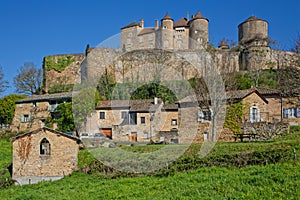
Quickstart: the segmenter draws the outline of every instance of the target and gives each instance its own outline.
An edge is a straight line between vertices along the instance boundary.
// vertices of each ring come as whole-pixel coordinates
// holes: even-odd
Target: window
[[[37,102],[32,102],[32,106],[35,107],[37,107]]]
[[[18,104],[18,108],[22,108],[23,106],[23,104]]]
[[[145,117],[141,117],[141,124],[145,124],[146,122],[146,121]]]
[[[172,119],[171,124],[172,126],[176,126],[177,124],[177,119]]]
[[[212,111],[210,110],[206,110],[204,111],[199,111],[198,114],[198,120],[196,121],[200,122],[207,121],[211,121],[212,119]]]
[[[144,133],[144,139],[148,139],[148,133]]]
[[[251,123],[255,122],[259,122],[261,121],[260,116],[260,111],[258,107],[254,107],[254,106],[250,108],[250,121]]]
[[[30,122],[31,120],[30,115],[29,114],[25,114],[21,116],[21,122]]]
[[[105,119],[105,112],[100,112],[100,119]]]
[[[40,146],[40,155],[45,156],[50,155],[50,145],[49,141],[45,138],[41,141]]]
[[[298,108],[284,108],[283,111],[283,117],[286,118],[300,118],[300,109]]]
[[[121,117],[122,119],[126,119],[128,114],[127,111],[122,111],[121,113]]]

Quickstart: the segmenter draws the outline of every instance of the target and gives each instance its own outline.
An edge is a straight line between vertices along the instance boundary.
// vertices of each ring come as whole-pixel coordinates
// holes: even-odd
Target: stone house
[[[65,93],[48,94],[40,95],[33,95],[21,100],[17,101],[16,104],[15,113],[14,118],[12,124],[12,130],[17,132],[22,131],[30,131],[35,130],[44,126],[46,120],[48,116],[55,115],[55,109],[60,103],[67,102],[71,101],[72,96],[72,92],[67,92]]]
[[[178,108],[177,104],[164,104],[158,97],[153,99],[141,100],[121,100],[101,101],[100,106],[96,107],[95,112],[92,117],[87,120],[87,125],[86,129],[91,132],[101,132],[109,138],[115,141],[142,142],[149,142],[150,140],[157,141],[169,141],[177,136],[178,124]]]
[[[203,97],[190,96],[183,99],[178,102],[179,108],[179,143],[202,142],[210,139],[210,134],[212,127],[212,116],[213,110],[206,108],[201,108],[197,101],[203,101]],[[263,95],[259,93],[258,89],[252,88],[253,89],[230,91],[226,91],[226,105],[228,106],[234,103],[242,103],[243,109],[242,123],[270,122],[273,122],[273,118],[277,117],[277,112],[274,114],[272,107],[268,107],[268,101]],[[218,141],[229,141],[233,139],[233,133],[225,128],[221,127],[222,129],[218,137]],[[191,132],[191,128],[198,131]],[[279,107],[275,102],[273,106]]]
[[[300,126],[300,88],[298,88],[293,90],[292,90],[284,95],[283,106],[282,104],[283,112],[283,121],[290,123],[290,125]]]
[[[62,178],[65,176],[70,174],[77,169],[79,146],[80,140],[76,137],[59,132],[46,127],[43,127],[12,138],[13,154],[13,159],[12,178],[17,181],[19,185],[32,184],[42,181],[57,180]]]

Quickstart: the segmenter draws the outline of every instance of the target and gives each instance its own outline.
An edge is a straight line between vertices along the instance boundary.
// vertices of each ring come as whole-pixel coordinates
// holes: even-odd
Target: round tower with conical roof
[[[268,23],[266,20],[260,19],[254,16],[251,16],[243,22],[238,26],[238,33],[239,45],[246,47],[256,46],[260,46],[264,47],[268,46]]]
[[[189,48],[192,49],[199,49],[206,48],[208,43],[208,26],[209,20],[203,16],[200,12],[196,12],[198,13],[189,21],[190,30],[189,33],[190,37]]]
[[[168,13],[167,12],[163,19],[161,19],[161,27],[167,29],[173,30],[173,25],[174,21]]]
[[[168,13],[166,13],[166,14],[161,21],[161,25],[160,29],[157,33],[158,35],[158,39],[156,43],[156,47],[158,48],[165,49],[173,49],[174,47],[174,41],[173,37],[174,33],[174,21]]]

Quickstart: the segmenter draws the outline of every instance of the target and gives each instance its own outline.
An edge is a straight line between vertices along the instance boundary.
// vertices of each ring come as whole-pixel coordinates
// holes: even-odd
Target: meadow
[[[167,168],[148,175],[140,175],[120,173],[108,170],[93,158],[87,150],[81,150],[79,157],[79,166],[80,170],[61,180],[53,182],[45,182],[33,185],[19,186],[3,186],[0,190],[0,199],[299,199],[300,193],[300,163],[298,158],[300,149],[300,132],[287,134],[281,138],[266,142],[224,143],[217,143],[216,147],[205,158],[199,158],[198,153],[200,145],[196,144],[191,146],[185,154]],[[0,139],[0,173],[2,182],[8,178],[9,174],[6,167],[11,163],[11,145],[8,139]],[[136,152],[150,152],[164,146],[150,146],[122,147],[126,150]],[[83,169],[89,169],[87,172]]]

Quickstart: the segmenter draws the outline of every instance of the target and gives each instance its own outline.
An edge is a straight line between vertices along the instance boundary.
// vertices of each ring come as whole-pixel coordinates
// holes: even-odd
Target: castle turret
[[[161,21],[161,27],[167,29],[173,30],[173,24],[174,20],[172,19],[168,13],[166,13],[166,14],[162,20]]]
[[[173,49],[174,47],[174,41],[173,37],[174,33],[173,29],[174,27],[174,22],[173,20],[168,13],[167,13],[161,21],[161,27],[159,33],[158,31],[159,37],[156,38],[158,38],[156,47],[164,49]]]
[[[252,16],[246,20],[239,25],[238,27],[238,31],[239,45],[241,45],[245,47],[256,46],[268,46],[268,22],[264,20],[258,18],[254,16]]]
[[[190,37],[189,48],[192,49],[197,49],[206,48],[208,43],[208,26],[209,20],[203,16],[199,11],[189,22],[190,29],[189,33]]]

